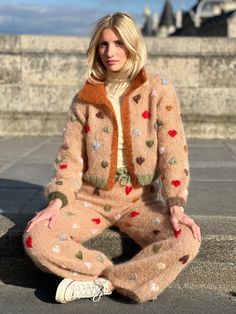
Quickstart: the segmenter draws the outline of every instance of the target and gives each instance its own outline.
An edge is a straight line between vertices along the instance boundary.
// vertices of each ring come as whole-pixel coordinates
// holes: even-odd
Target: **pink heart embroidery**
[[[132,190],[132,186],[126,186],[125,191],[127,196]]]
[[[175,137],[177,133],[177,131],[173,129],[174,130],[169,130],[168,133],[171,137]]]
[[[100,218],[93,218],[92,221],[97,224],[100,224],[100,220],[101,222]]]
[[[182,183],[178,180],[173,180],[171,181],[172,185],[175,185],[173,186],[177,187]]]
[[[133,218],[140,214],[138,211],[132,211],[130,214],[131,217]]]

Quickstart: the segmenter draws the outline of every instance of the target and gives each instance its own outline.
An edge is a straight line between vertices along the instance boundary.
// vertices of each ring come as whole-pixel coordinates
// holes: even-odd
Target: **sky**
[[[120,11],[124,11],[130,13],[140,27],[143,25],[143,12],[146,5],[148,5],[152,12],[161,12],[165,1],[163,0],[114,0],[58,0],[14,1],[10,0],[0,1],[0,34],[37,34],[60,35],[68,35],[89,36],[97,19],[109,13]],[[198,0],[172,0],[172,4],[174,11],[180,8],[187,10],[195,4]]]

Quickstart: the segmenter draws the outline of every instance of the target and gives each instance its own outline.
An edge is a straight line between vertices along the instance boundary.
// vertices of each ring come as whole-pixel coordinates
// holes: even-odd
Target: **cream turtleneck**
[[[118,168],[127,166],[125,164],[125,163],[123,151],[123,131],[121,118],[122,102],[123,95],[126,89],[128,88],[129,84],[128,80],[124,81],[120,84],[116,83],[115,84],[111,77],[108,77],[108,78],[105,83],[106,87],[107,98],[109,99],[113,106],[115,112],[118,125],[118,155],[117,166]]]

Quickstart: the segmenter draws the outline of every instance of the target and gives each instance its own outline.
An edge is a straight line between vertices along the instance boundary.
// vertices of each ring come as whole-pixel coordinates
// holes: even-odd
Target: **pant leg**
[[[116,225],[122,231],[126,233],[138,243],[143,249],[131,259],[123,264],[115,265],[104,270],[103,275],[110,280],[119,292],[138,302],[143,302],[156,299],[158,295],[162,292],[193,259],[197,254],[199,250],[200,244],[193,236],[192,231],[187,227],[181,224],[181,234],[176,238],[169,220],[170,214],[162,202],[159,201],[150,203],[142,203],[136,206],[131,206],[127,211],[125,215],[118,221]]]
[[[60,212],[60,217],[49,230],[48,226],[48,221],[41,222],[34,226],[31,231],[23,234],[23,241],[26,253],[30,256],[36,265],[42,270],[46,272],[51,272],[63,278],[70,278],[76,280],[93,280],[99,277],[100,273],[107,267],[113,264],[102,252],[85,248],[82,243],[97,235],[112,224],[99,213],[100,207],[92,205],[92,203],[79,200],[76,200],[73,204],[63,207]]]

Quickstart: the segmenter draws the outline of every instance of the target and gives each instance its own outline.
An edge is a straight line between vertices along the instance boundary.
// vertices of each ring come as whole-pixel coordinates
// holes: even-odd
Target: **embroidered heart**
[[[77,256],[75,257],[82,260],[83,258],[83,254],[81,250],[77,252],[75,256]]]
[[[175,137],[177,133],[177,131],[173,129],[174,130],[169,130],[168,133],[171,137]]]
[[[113,208],[109,205],[105,205],[104,207],[104,211],[108,212],[112,210],[110,209]]]
[[[68,239],[68,237],[64,234],[63,234],[59,236],[59,240],[62,241],[67,241]]]
[[[132,273],[130,276],[130,280],[137,280],[138,278],[138,277],[137,273]]]
[[[101,119],[105,118],[104,117],[104,113],[103,115],[102,111],[98,111],[100,112],[97,112],[96,116]]]
[[[146,145],[150,148],[153,146],[154,142],[153,140],[147,140],[146,143]]]
[[[160,270],[164,269],[166,266],[166,264],[162,263],[157,263],[157,268]]]
[[[56,181],[55,184],[58,185],[63,185],[63,181]]]
[[[151,113],[148,111],[144,111],[142,114],[143,118],[148,119],[151,117]]]
[[[187,177],[189,175],[189,171],[186,169],[184,169],[184,172]]]
[[[172,185],[175,185],[173,186],[177,187],[182,183],[178,180],[173,180],[171,181]]]
[[[161,246],[160,244],[155,243],[152,248],[153,252],[156,253],[160,250]]]
[[[52,248],[52,252],[59,254],[60,253],[60,249],[58,245],[55,244]]]
[[[146,159],[141,156],[140,156],[136,158],[137,163],[140,165],[145,161],[145,160]]]
[[[85,207],[92,207],[92,204],[89,202],[84,201],[83,203]]]
[[[67,163],[60,163],[59,168],[62,170],[67,169]]]
[[[130,214],[131,217],[133,218],[140,214],[138,211],[132,211]]]
[[[93,141],[92,145],[93,149],[95,149],[97,151],[100,149],[101,145],[98,141]]]
[[[151,97],[153,97],[153,98],[157,96],[157,93],[155,89],[153,89],[151,93]]]
[[[77,215],[75,213],[67,211],[68,212],[64,212],[65,215],[68,216],[72,216]]]
[[[98,195],[96,196],[100,196],[100,190],[97,186],[94,190],[93,194]]]
[[[157,283],[151,282],[150,285],[150,290],[153,291],[158,291],[159,289],[159,287]]]
[[[98,231],[98,229],[92,229],[90,230],[93,235],[97,233]]]
[[[71,114],[70,117],[70,121],[73,122],[77,120],[76,116],[73,114]]]
[[[102,167],[105,168],[108,166],[108,162],[104,160],[101,162]]]
[[[180,263],[181,261],[183,265],[184,264],[188,261],[189,257],[189,255],[185,255],[179,259]]]
[[[66,143],[65,143],[61,145],[61,148],[65,150],[68,150],[69,149],[69,145]]]
[[[125,227],[131,227],[133,225],[131,223],[127,222],[124,223]]]
[[[169,112],[170,111],[173,109],[173,106],[171,105],[167,105],[166,108]]]
[[[80,227],[78,224],[74,223],[73,222],[72,229],[79,229]]]
[[[100,224],[101,221],[100,218],[93,218],[92,221],[96,224]]]
[[[135,198],[131,201],[134,203],[135,203],[141,198],[138,197],[136,198]]]
[[[117,220],[119,220],[121,216],[120,214],[117,214],[113,217]]]
[[[84,264],[89,270],[91,268],[92,264],[93,263],[88,262],[84,262]]]
[[[169,81],[169,80],[163,77],[162,76],[161,81],[162,85],[167,85]]]
[[[111,132],[109,128],[108,127],[104,127],[103,130],[104,132],[109,134]]]
[[[175,157],[171,157],[168,162],[170,164],[177,164],[177,159]]]
[[[163,124],[162,120],[157,119],[155,123],[157,125],[155,126],[162,127],[163,125]]]
[[[125,188],[126,195],[128,195],[132,190],[132,186],[128,186],[128,184]]]
[[[162,154],[165,152],[165,148],[164,147],[160,147],[159,149],[159,153]]]
[[[174,231],[175,237],[178,238],[181,232],[181,229],[177,230],[179,231],[175,230]]]
[[[26,245],[28,248],[32,248],[33,247],[32,244],[32,237],[29,235],[26,240]]]
[[[90,126],[89,125],[85,125],[84,128],[86,133],[90,132]]]
[[[161,231],[156,229],[153,230],[154,235],[158,235]]]
[[[157,217],[156,217],[152,219],[152,222],[156,223],[160,223],[160,219]]]
[[[141,95],[137,94],[139,95],[134,96],[133,99],[137,104],[141,98]]]
[[[141,131],[137,128],[134,128],[132,134],[132,135],[136,137],[136,136],[140,136],[141,135]]]
[[[104,263],[104,258],[100,255],[96,257],[97,261],[102,262],[100,263]]]

